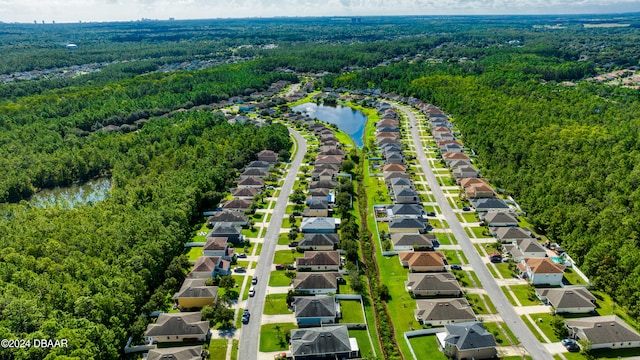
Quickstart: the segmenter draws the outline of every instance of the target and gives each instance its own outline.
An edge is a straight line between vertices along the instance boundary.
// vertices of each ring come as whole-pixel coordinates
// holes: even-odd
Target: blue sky
[[[447,0],[278,0],[86,0],[0,0],[0,22],[37,22],[120,21],[136,20],[141,18],[158,19],[189,19],[243,17],[304,16],[341,16],[392,15],[463,15],[486,14],[575,14],[629,12],[640,11],[640,0]]]

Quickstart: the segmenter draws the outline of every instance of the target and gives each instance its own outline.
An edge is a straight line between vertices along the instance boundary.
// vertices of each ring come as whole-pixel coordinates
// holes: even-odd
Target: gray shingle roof
[[[201,360],[202,346],[190,346],[188,347],[181,347],[159,348],[149,350],[146,360]]]
[[[484,217],[486,223],[490,225],[494,223],[513,223],[517,224],[518,223],[517,219],[514,215],[510,213],[500,212],[493,212],[491,213],[487,213]]]
[[[494,198],[484,198],[480,199],[472,199],[471,202],[474,208],[478,211],[483,211],[483,209],[503,209],[508,210],[509,206],[503,200]]]
[[[335,230],[335,219],[331,217],[310,217],[308,218],[304,218],[301,224],[301,228],[304,229],[312,228],[313,229],[330,229]]]
[[[339,234],[333,233],[311,233],[309,234],[304,234],[304,239],[299,242],[299,246],[328,246],[328,245],[332,246],[340,242]]]
[[[625,342],[640,341],[640,335],[616,315],[610,315],[608,316],[598,316],[583,318],[566,320],[566,325],[572,328],[581,329],[593,345],[619,342]]]
[[[417,228],[424,228],[424,224],[423,222],[416,219],[410,218],[403,218],[399,219],[396,219],[392,220],[389,224],[389,228],[399,229],[412,228],[410,229]]]
[[[404,246],[413,245],[425,247],[433,247],[433,242],[436,238],[434,235],[428,234],[400,233],[391,233],[391,240],[394,246]]]
[[[200,320],[202,319],[201,312],[192,312],[188,313],[161,313],[155,324],[149,324],[145,333],[145,336],[170,336],[195,335],[204,337],[209,330],[209,322]]]
[[[466,322],[462,323],[444,325],[448,334],[445,338],[445,342],[455,345],[460,350],[464,350],[480,348],[495,347],[496,343],[492,334],[485,329],[482,323],[478,322]]]
[[[298,272],[295,279],[293,281],[293,285],[294,289],[298,290],[321,289],[337,289],[338,284],[337,279],[340,275],[336,272],[315,273],[307,272]]]
[[[174,295],[173,299],[186,298],[216,298],[218,291],[218,286],[206,286],[206,279],[187,278],[183,283],[179,291]]]
[[[306,356],[332,354],[350,352],[351,350],[348,331],[346,326],[334,326],[329,327],[302,329],[297,329],[291,330],[291,352],[293,356]]]
[[[522,228],[518,227],[499,227],[495,229],[496,236],[500,239],[527,239],[531,238],[530,233],[526,230]]]
[[[434,321],[472,321],[477,319],[471,307],[465,298],[455,298],[453,299],[441,299],[417,300],[416,303],[418,309],[414,311],[415,317],[426,323]]]
[[[295,309],[295,317],[298,318],[336,317],[336,302],[334,297],[330,296],[316,295],[318,296],[311,296],[295,297],[293,305]]]
[[[410,288],[415,291],[448,291],[457,290],[461,291],[461,288],[454,275],[448,272],[441,273],[408,273],[408,280],[405,284],[405,286]]]
[[[592,307],[595,309],[595,304],[596,298],[585,288],[576,287],[574,288],[550,288],[536,289],[536,292],[539,296],[546,297],[549,303],[556,309],[560,308],[562,309],[583,307],[581,308]]]

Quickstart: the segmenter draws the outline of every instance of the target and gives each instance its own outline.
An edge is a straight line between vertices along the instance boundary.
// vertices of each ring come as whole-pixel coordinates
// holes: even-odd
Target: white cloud
[[[525,14],[611,12],[638,11],[638,0],[488,0],[297,0],[94,0],[0,0],[0,21],[9,22],[30,22],[34,20],[50,22],[54,20],[58,22],[132,20],[143,18],[165,19],[171,17],[179,19],[212,18],[223,17],[290,16],[380,15],[501,14]]]

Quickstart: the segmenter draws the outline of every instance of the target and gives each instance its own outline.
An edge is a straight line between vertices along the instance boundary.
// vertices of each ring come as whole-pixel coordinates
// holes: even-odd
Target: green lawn
[[[291,314],[292,312],[288,309],[286,301],[287,294],[271,294],[266,296],[263,313],[266,315]]]
[[[436,339],[434,335],[429,335],[427,336],[422,336],[409,338],[409,341],[412,347],[417,359],[440,360],[438,359],[446,360],[448,359],[440,350]],[[405,341],[402,338],[401,341]],[[410,355],[408,353],[408,358]]]
[[[472,283],[470,278],[466,271],[462,270],[452,270],[452,272],[456,277],[456,278],[462,287],[473,287],[473,283]]]
[[[543,304],[535,297],[535,293],[530,285],[514,285],[509,287],[513,291],[520,302],[524,306],[538,305]]]
[[[265,214],[263,213],[256,213],[251,216],[251,220],[253,220],[257,225],[257,223],[262,222],[263,219]]]
[[[534,335],[541,343],[545,343],[546,342],[542,336],[539,332],[529,320],[526,315],[522,315],[521,317],[523,321],[526,325],[531,331]]]
[[[476,214],[474,213],[464,212],[461,214],[465,221],[470,223],[477,222],[479,221]]]
[[[237,360],[237,357],[239,345],[239,340],[235,339],[232,340],[232,345],[231,360]]]
[[[509,267],[509,263],[498,263],[500,264],[495,264],[495,266],[504,279],[509,279],[513,278],[514,274],[514,273]]]
[[[227,351],[228,341],[227,339],[211,339],[209,345],[209,360],[225,360]]]
[[[251,267],[249,267],[250,261],[246,260],[238,260],[237,262],[237,266],[241,266],[247,269],[253,269],[257,266],[257,262],[253,262]]]
[[[271,219],[272,213],[268,213],[265,221],[267,222],[265,223],[269,223],[270,219]]]
[[[293,249],[292,248],[293,252],[290,250],[280,250],[275,252],[273,263],[276,264],[290,264],[294,263],[296,258],[301,257],[305,254],[303,253],[299,253]]]
[[[474,286],[478,287],[481,287],[481,283],[477,275],[474,271],[468,271],[467,273],[473,280],[472,285],[473,283],[477,284]]]
[[[509,301],[513,306],[518,306],[510,291],[508,291],[508,287],[506,286],[501,286],[501,289]],[[493,271],[491,266],[489,267],[490,271]],[[495,275],[494,277],[496,277]]]
[[[499,278],[498,274],[494,268],[494,267],[490,265],[492,264],[487,264],[487,267],[489,271],[492,275],[495,278]]]
[[[494,335],[496,342],[499,346],[507,346],[511,345],[509,339],[505,333],[501,330],[497,324],[498,323],[488,322],[484,322],[483,324],[484,326],[488,331]]]
[[[531,317],[546,336],[553,342],[558,342],[562,339],[555,335],[554,330],[551,324],[554,317],[554,315],[549,313],[538,313],[536,314],[530,314]]]
[[[386,233],[388,234],[389,232],[389,226],[387,222],[378,222],[377,225],[379,234]]]
[[[288,233],[281,233],[279,236],[277,245],[287,245],[291,242],[290,241],[288,237]]]
[[[441,245],[450,245],[454,244],[454,241],[452,241],[453,235],[449,233],[433,233],[440,244]]]
[[[242,229],[242,234],[246,237],[252,238],[256,238],[258,237],[258,233],[261,227],[255,226],[252,231],[250,228],[244,229]]]
[[[571,268],[567,267],[564,272],[564,277],[563,281],[565,284],[572,285],[586,285],[586,283],[583,278],[579,275]]]
[[[289,350],[289,345],[286,339],[286,334],[291,332],[289,331],[298,327],[292,323],[276,323],[274,324],[266,324],[261,326],[259,351],[264,352],[272,352]]]
[[[201,247],[191,247],[188,252],[187,254],[188,260],[192,261],[196,261],[198,258],[199,257],[203,255],[203,248]]]
[[[372,359],[376,358],[371,347],[371,343],[368,335],[367,330],[348,330],[349,337],[357,338],[358,346],[360,350],[361,356],[364,359]]]
[[[289,215],[293,213],[294,211],[294,205],[287,205],[286,207],[285,214]]]
[[[342,316],[341,323],[365,323],[365,319],[360,301],[354,300],[340,300],[340,304]]]
[[[461,252],[460,252],[456,250],[441,250],[441,251],[446,257],[448,263],[451,264],[463,264],[462,260],[460,258]]]
[[[489,297],[481,294],[466,294],[465,296],[471,305],[475,313],[481,315],[493,314],[498,313],[494,306]]]
[[[487,228],[483,227],[472,227],[469,229],[471,229],[476,238],[484,238],[491,237],[491,236],[488,231]],[[467,215],[472,215],[470,214],[464,214]]]
[[[415,320],[413,311],[416,307],[415,301],[405,290],[404,283],[407,279],[408,270],[402,267],[397,256],[388,257],[378,256],[378,263],[382,277],[382,282],[388,286],[391,298],[388,302],[388,308],[390,315],[394,322],[396,332],[403,333],[407,331],[421,328],[421,325]],[[376,256],[380,253],[376,251]]]
[[[286,276],[286,271],[277,270],[271,272],[268,285],[271,286],[277,287],[278,286],[289,286],[292,280],[292,279]]]
[[[481,257],[486,256],[488,255],[485,250],[485,248],[482,244],[474,243],[474,248],[475,246],[476,250]]]

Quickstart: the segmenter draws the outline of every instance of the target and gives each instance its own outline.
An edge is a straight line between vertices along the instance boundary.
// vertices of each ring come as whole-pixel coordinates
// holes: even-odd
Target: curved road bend
[[[240,338],[238,358],[244,360],[257,360],[258,356],[261,320],[261,317],[263,312],[268,282],[275,251],[279,235],[280,228],[286,209],[288,199],[293,187],[299,169],[307,151],[307,146],[306,141],[301,134],[294,130],[288,129],[297,142],[297,153],[289,169],[272,214],[271,220],[265,235],[261,252],[255,271],[259,279],[258,283],[255,287],[256,292],[254,297],[248,299],[246,307],[251,312],[251,318],[249,323],[242,326]]]
[[[539,342],[524,323],[504,294],[478,254],[451,207],[438,183],[426,157],[418,131],[417,121],[413,113],[405,106],[396,106],[410,118],[412,137],[415,145],[417,158],[433,194],[454,235],[486,291],[498,310],[504,322],[509,326],[533,359],[540,360],[553,360],[553,358],[543,345]]]

